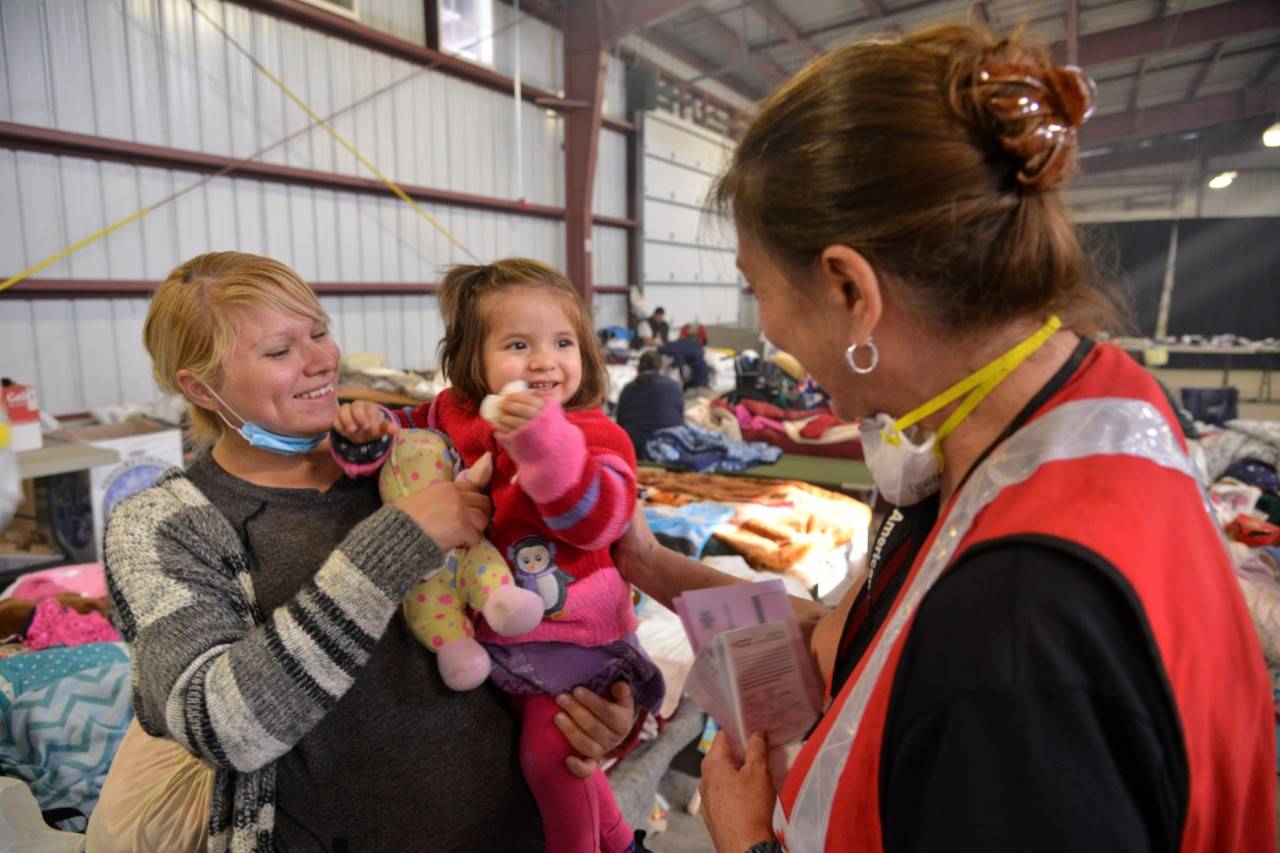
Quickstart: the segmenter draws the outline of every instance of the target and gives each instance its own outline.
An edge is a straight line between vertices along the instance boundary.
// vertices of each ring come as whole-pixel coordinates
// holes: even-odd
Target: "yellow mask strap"
[[[1039,349],[1061,326],[1060,318],[1053,314],[1041,328],[1005,353],[895,422],[885,437],[890,443],[899,444],[902,430],[906,429],[965,395],[969,395],[946,420],[936,433],[934,452],[942,462],[941,442],[962,423],[991,391],[1022,363]]]

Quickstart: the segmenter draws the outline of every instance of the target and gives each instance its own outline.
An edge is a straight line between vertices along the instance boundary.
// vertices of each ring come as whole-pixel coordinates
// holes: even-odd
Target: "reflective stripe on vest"
[[[1096,456],[1127,456],[1141,458],[1189,476],[1204,495],[1192,466],[1170,424],[1153,404],[1128,398],[1093,398],[1066,402],[1026,425],[1000,446],[975,470],[956,498],[919,569],[867,655],[865,667],[818,750],[797,795],[789,819],[780,800],[775,805],[774,828],[790,853],[820,853],[824,850],[832,804],[868,702],[890,654],[920,602],[948,566],[979,513],[1007,487],[1026,481],[1044,464]],[[1206,498],[1204,511],[1211,512]]]

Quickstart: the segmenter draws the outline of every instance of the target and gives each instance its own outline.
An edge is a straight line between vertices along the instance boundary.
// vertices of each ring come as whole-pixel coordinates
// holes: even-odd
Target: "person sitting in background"
[[[641,320],[637,323],[634,344],[637,348],[644,347],[659,347],[667,343],[669,336],[669,325],[665,320],[665,312],[662,306],[656,308],[650,317]]]
[[[648,459],[644,446],[651,436],[659,430],[683,423],[683,399],[680,387],[675,381],[661,373],[661,357],[656,351],[648,350],[641,354],[638,367],[639,375],[624,387],[620,395],[616,418],[618,423],[627,433],[635,447],[638,458]]]

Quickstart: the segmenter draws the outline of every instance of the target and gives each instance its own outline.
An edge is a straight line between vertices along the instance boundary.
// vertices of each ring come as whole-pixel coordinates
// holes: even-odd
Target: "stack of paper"
[[[781,784],[787,764],[820,712],[821,687],[781,579],[688,591],[674,601],[696,657],[684,690],[724,729],[737,760],[742,761],[747,737],[757,731],[767,735],[770,746],[770,764],[776,786]]]

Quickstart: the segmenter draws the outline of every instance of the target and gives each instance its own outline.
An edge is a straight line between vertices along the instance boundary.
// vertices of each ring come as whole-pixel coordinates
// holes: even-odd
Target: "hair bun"
[[[980,104],[997,129],[997,137],[1003,148],[1023,163],[1017,174],[1020,185],[1028,189],[1042,190],[1054,187],[1069,167],[1078,129],[1092,113],[1096,103],[1096,84],[1080,69],[1073,66],[1058,66],[1043,70],[1032,65],[992,64],[980,68],[972,84]]]

